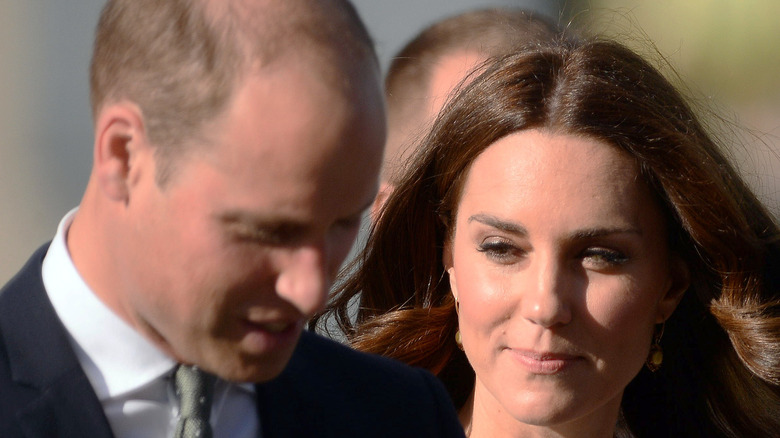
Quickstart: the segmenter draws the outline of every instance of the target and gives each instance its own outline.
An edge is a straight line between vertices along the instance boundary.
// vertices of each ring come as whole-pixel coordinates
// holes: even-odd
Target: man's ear
[[[137,172],[133,172],[140,152],[149,148],[149,145],[141,112],[137,106],[128,102],[121,102],[108,105],[101,110],[96,122],[95,131],[94,158],[94,170],[100,190],[107,196],[113,200],[126,203],[129,199],[130,190],[137,177]]]
[[[673,255],[670,265],[670,279],[665,293],[661,298],[658,304],[658,314],[656,318],[656,323],[662,323],[671,316],[690,285],[690,272],[686,263],[679,256]]]

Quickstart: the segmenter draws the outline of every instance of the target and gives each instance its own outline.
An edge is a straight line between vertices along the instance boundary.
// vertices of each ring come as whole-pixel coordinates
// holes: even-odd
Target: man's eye
[[[227,232],[232,240],[241,243],[258,244],[274,246],[281,246],[290,244],[292,240],[290,235],[282,230],[268,230],[256,227],[235,224],[227,228]]]
[[[267,235],[263,233],[257,232],[242,231],[231,233],[233,240],[244,243],[253,243],[274,244],[278,244],[279,240],[278,238],[272,238]]]

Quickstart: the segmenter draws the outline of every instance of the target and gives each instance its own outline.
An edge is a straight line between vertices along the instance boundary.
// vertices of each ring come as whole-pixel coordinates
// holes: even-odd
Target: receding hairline
[[[189,0],[190,8],[204,20],[220,38],[221,49],[233,49],[236,53],[230,57],[236,62],[232,74],[232,88],[236,87],[248,73],[273,63],[281,57],[306,52],[315,54],[320,53],[320,66],[350,63],[354,65],[369,59],[379,69],[379,62],[373,45],[373,41],[353,5],[347,0]],[[112,85],[109,80],[96,90],[93,82],[90,90],[94,118],[96,119],[102,107],[125,99],[134,100],[122,86]],[[93,52],[91,75],[105,67],[95,68],[95,56],[97,52]],[[109,2],[103,9],[104,14],[111,4],[120,2]],[[96,37],[106,30],[99,26]]]
[[[357,12],[348,0],[194,0],[206,3],[205,10],[216,28],[236,27],[238,43],[249,59],[266,63],[286,53],[301,50],[324,50],[355,61],[370,58],[378,64],[372,41]]]
[[[358,75],[374,74],[381,84],[379,63],[371,37],[353,5],[347,0],[195,0],[206,3],[207,12],[217,29],[236,29],[234,42],[242,55],[243,64],[241,70],[235,73],[232,87],[234,93],[247,78],[277,68],[284,68],[292,63],[303,63],[316,74],[317,80],[324,82],[332,89],[353,97],[354,90],[361,82],[353,79]],[[370,74],[365,70],[368,65],[371,69]]]

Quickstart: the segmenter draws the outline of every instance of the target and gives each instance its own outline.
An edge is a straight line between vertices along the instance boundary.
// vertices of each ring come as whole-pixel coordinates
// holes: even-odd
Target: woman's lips
[[[520,365],[532,374],[551,375],[558,373],[580,362],[584,358],[571,354],[547,352],[538,352],[529,350],[515,349],[509,349],[509,351]]]

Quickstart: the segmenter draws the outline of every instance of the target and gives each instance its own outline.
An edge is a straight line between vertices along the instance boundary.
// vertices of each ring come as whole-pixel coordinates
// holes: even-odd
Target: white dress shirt
[[[168,438],[172,436],[178,419],[178,402],[174,393],[171,375],[176,363],[107,307],[90,289],[79,274],[70,257],[66,241],[66,235],[75,214],[76,208],[63,218],[43,262],[42,273],[44,286],[58,316],[67,330],[78,359],[102,406],[116,438]],[[215,438],[255,438],[260,436],[254,389],[251,384],[236,384],[217,379],[210,420]]]

